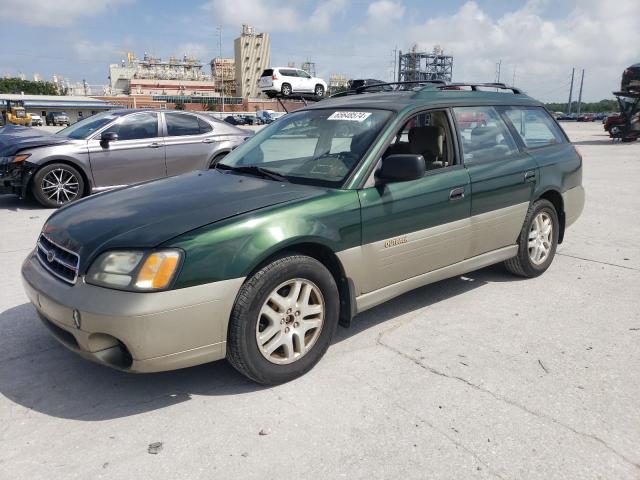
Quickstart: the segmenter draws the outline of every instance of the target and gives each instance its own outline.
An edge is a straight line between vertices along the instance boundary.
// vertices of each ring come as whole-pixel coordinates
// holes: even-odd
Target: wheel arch
[[[83,178],[84,186],[84,190],[82,194],[83,197],[91,193],[93,185],[90,175],[86,172],[84,167],[78,163],[68,159],[64,158],[51,158],[40,164],[38,164],[38,168],[30,178],[28,187],[30,188],[33,184],[33,180],[37,172],[43,168],[47,166],[52,164],[57,163],[65,164],[74,168],[79,171]]]
[[[340,312],[339,321],[342,326],[349,326],[351,320],[355,314],[356,305],[355,298],[355,289],[352,280],[347,277],[342,263],[332,249],[323,243],[316,241],[301,241],[299,242],[280,246],[271,251],[268,255],[260,260],[251,270],[246,277],[249,278],[266,265],[281,257],[293,254],[300,254],[313,258],[318,261],[327,268],[334,278],[339,292]]]
[[[548,189],[539,195],[537,199],[543,199],[548,201],[552,203],[556,211],[558,218],[560,229],[558,239],[558,244],[562,243],[564,235],[565,229],[565,221],[564,204],[563,199],[561,194],[558,190],[552,189]]]

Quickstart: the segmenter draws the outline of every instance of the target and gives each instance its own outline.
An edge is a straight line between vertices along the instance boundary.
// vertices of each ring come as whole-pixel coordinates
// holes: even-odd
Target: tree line
[[[604,99],[597,102],[582,102],[581,112],[588,113],[594,113],[615,112],[619,110],[619,106],[616,100],[612,99]],[[555,112],[567,112],[567,102],[561,103],[545,103],[545,107],[549,110]],[[571,112],[577,112],[579,102],[575,101],[572,104]]]
[[[51,82],[39,82],[27,80],[23,80],[19,78],[0,78],[0,93],[11,94],[22,94],[20,93],[38,95],[59,95],[61,94],[55,84]]]

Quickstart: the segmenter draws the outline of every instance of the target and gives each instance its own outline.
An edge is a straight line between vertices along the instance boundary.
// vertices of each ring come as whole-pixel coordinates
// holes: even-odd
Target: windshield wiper
[[[259,176],[264,178],[268,178],[277,181],[281,181],[288,182],[289,180],[284,176],[266,168],[254,165],[240,166],[234,166],[222,163],[215,164],[215,169],[226,170],[241,173],[246,173]]]

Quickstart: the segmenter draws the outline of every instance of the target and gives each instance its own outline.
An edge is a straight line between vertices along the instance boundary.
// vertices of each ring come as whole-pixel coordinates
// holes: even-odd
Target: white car
[[[285,97],[289,96],[296,93],[309,93],[318,96],[323,96],[327,89],[327,85],[325,81],[317,77],[313,77],[304,70],[286,67],[274,67],[263,71],[259,83],[260,88],[268,97],[272,98],[280,94]]]
[[[43,120],[41,116],[36,114],[31,114],[31,120],[32,118],[31,125],[34,126],[42,126],[43,124]]]

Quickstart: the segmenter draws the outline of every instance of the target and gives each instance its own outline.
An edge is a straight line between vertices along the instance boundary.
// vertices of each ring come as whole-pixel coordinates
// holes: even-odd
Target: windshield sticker
[[[344,120],[349,121],[362,122],[370,116],[372,112],[365,112],[343,111],[337,111],[328,117],[328,120]]]

